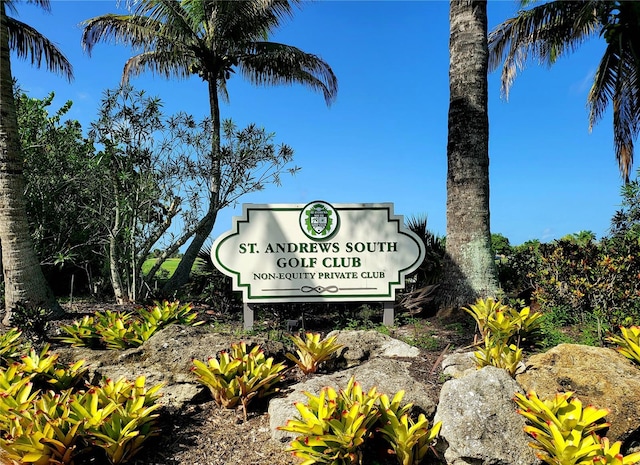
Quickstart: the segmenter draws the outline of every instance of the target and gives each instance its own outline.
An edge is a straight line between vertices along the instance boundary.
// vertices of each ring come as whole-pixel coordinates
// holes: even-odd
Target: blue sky
[[[394,202],[395,212],[406,217],[427,214],[429,229],[443,236],[446,230],[446,157],[448,94],[448,3],[444,1],[321,1],[308,3],[271,38],[320,56],[331,65],[340,82],[337,101],[328,109],[321,95],[300,86],[254,87],[236,75],[228,84],[230,103],[222,108],[222,116],[242,125],[255,122],[295,150],[295,164],[303,169],[294,177],[283,177],[283,185],[243,197],[241,203],[305,203],[316,200],[338,203]],[[549,68],[532,63],[517,77],[508,102],[500,97],[499,71],[489,75],[491,229],[508,237],[514,246],[532,238],[547,241],[587,229],[600,237],[607,233],[612,215],[619,208],[621,180],[614,155],[610,113],[589,134],[586,97],[604,45],[597,38]],[[70,117],[82,121],[84,128],[95,117],[103,90],[118,86],[124,62],[132,53],[127,47],[98,44],[90,57],[81,49],[81,20],[116,11],[116,0],[70,1],[52,0],[52,14],[19,2],[18,19],[38,29],[60,47],[74,66],[75,79],[72,83],[13,58],[13,75],[32,97],[42,97],[55,90],[55,108],[72,99]],[[132,80],[133,85],[163,99],[167,115],[182,110],[201,118],[209,114],[206,86],[197,78],[173,82],[148,74]],[[489,29],[516,13],[516,1],[488,1]],[[241,213],[241,206],[226,209],[219,216],[212,238],[231,228],[231,217]]]

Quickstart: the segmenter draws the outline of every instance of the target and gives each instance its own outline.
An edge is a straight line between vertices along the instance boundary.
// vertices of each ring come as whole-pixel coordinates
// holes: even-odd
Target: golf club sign
[[[232,230],[221,235],[212,245],[212,259],[217,268],[233,279],[233,289],[242,292],[245,303],[260,303],[354,301],[395,301],[395,289],[403,288],[406,275],[417,269],[423,261],[425,254],[423,242],[416,234],[405,228],[402,216],[393,214],[393,203],[365,204],[332,204],[322,201],[315,201],[308,204],[244,204],[242,217],[233,217]]]

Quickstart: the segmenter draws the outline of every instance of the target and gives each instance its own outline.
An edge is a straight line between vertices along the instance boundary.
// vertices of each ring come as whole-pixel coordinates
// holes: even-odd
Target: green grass
[[[168,277],[171,277],[175,271],[181,258],[169,258],[163,263],[159,272],[165,269],[168,274]],[[143,274],[147,274],[156,261],[156,259],[149,259],[144,262],[142,269]]]

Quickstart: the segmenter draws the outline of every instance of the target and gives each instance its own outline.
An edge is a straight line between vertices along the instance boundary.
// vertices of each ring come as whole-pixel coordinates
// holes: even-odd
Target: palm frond
[[[506,97],[518,71],[522,70],[529,59],[536,58],[542,63],[551,65],[561,56],[573,51],[586,40],[598,32],[600,25],[594,1],[575,2],[553,1],[530,9],[520,11],[517,16],[498,25],[488,36],[489,56],[489,69],[494,70],[503,64],[501,80],[501,91]]]
[[[293,46],[270,42],[256,42],[251,45],[250,53],[239,58],[239,67],[243,75],[254,84],[262,85],[266,84],[271,85],[300,83],[312,89],[323,93],[327,105],[331,104],[336,98],[338,86],[336,77],[328,64],[316,55],[306,53]]]
[[[178,27],[173,27],[173,24],[160,22],[148,17],[129,15],[106,14],[98,17],[92,18],[81,23],[84,27],[82,37],[82,45],[90,55],[95,44],[99,42],[128,45],[135,49],[140,49],[144,51],[150,51],[168,44],[174,47],[178,44],[183,45],[194,43],[194,38],[190,30]]]
[[[32,65],[41,67],[43,60],[47,70],[60,74],[70,81],[73,79],[73,68],[71,64],[57,46],[32,27],[22,22],[10,17],[5,17],[9,38],[9,48],[15,52],[20,59],[30,59]]]
[[[51,7],[50,0],[26,0],[25,3],[29,3],[34,4],[42,9],[47,12],[51,12]],[[3,0],[4,5],[5,3],[6,10],[11,12],[16,15],[17,9],[15,5],[18,2],[15,0]]]
[[[141,53],[130,58],[126,61],[123,71],[123,82],[127,82],[129,78],[137,76],[147,71],[151,71],[158,75],[169,79],[173,78],[182,79],[186,79],[192,74],[191,69],[195,61],[192,56],[182,53],[180,48],[172,51],[156,50]]]

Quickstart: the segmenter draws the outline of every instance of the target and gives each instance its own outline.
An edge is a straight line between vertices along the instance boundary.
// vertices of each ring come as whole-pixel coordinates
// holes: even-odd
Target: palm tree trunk
[[[5,286],[5,315],[2,323],[9,326],[12,312],[18,305],[53,309],[55,314],[61,314],[61,309],[57,304],[48,286],[36,255],[29,229],[26,213],[26,203],[24,195],[25,183],[23,172],[23,162],[20,145],[10,63],[10,54],[7,29],[5,25],[5,3],[0,1],[0,242],[2,246],[2,258]]]
[[[487,72],[488,66],[487,29],[487,0],[450,0],[450,102],[448,120],[447,226],[446,235],[446,248],[447,254],[440,293],[440,306],[456,308],[471,303],[478,297],[494,296],[498,290],[496,267],[490,250],[489,167],[488,143],[489,137]]]
[[[209,206],[205,215],[200,221],[193,238],[172,276],[162,289],[165,294],[171,294],[188,282],[191,270],[198,255],[213,229],[220,206],[219,202],[221,174],[221,162],[220,158],[221,148],[221,123],[217,83],[215,74],[211,73],[208,77],[210,108],[210,115],[212,123],[212,135],[210,188],[210,197]]]

